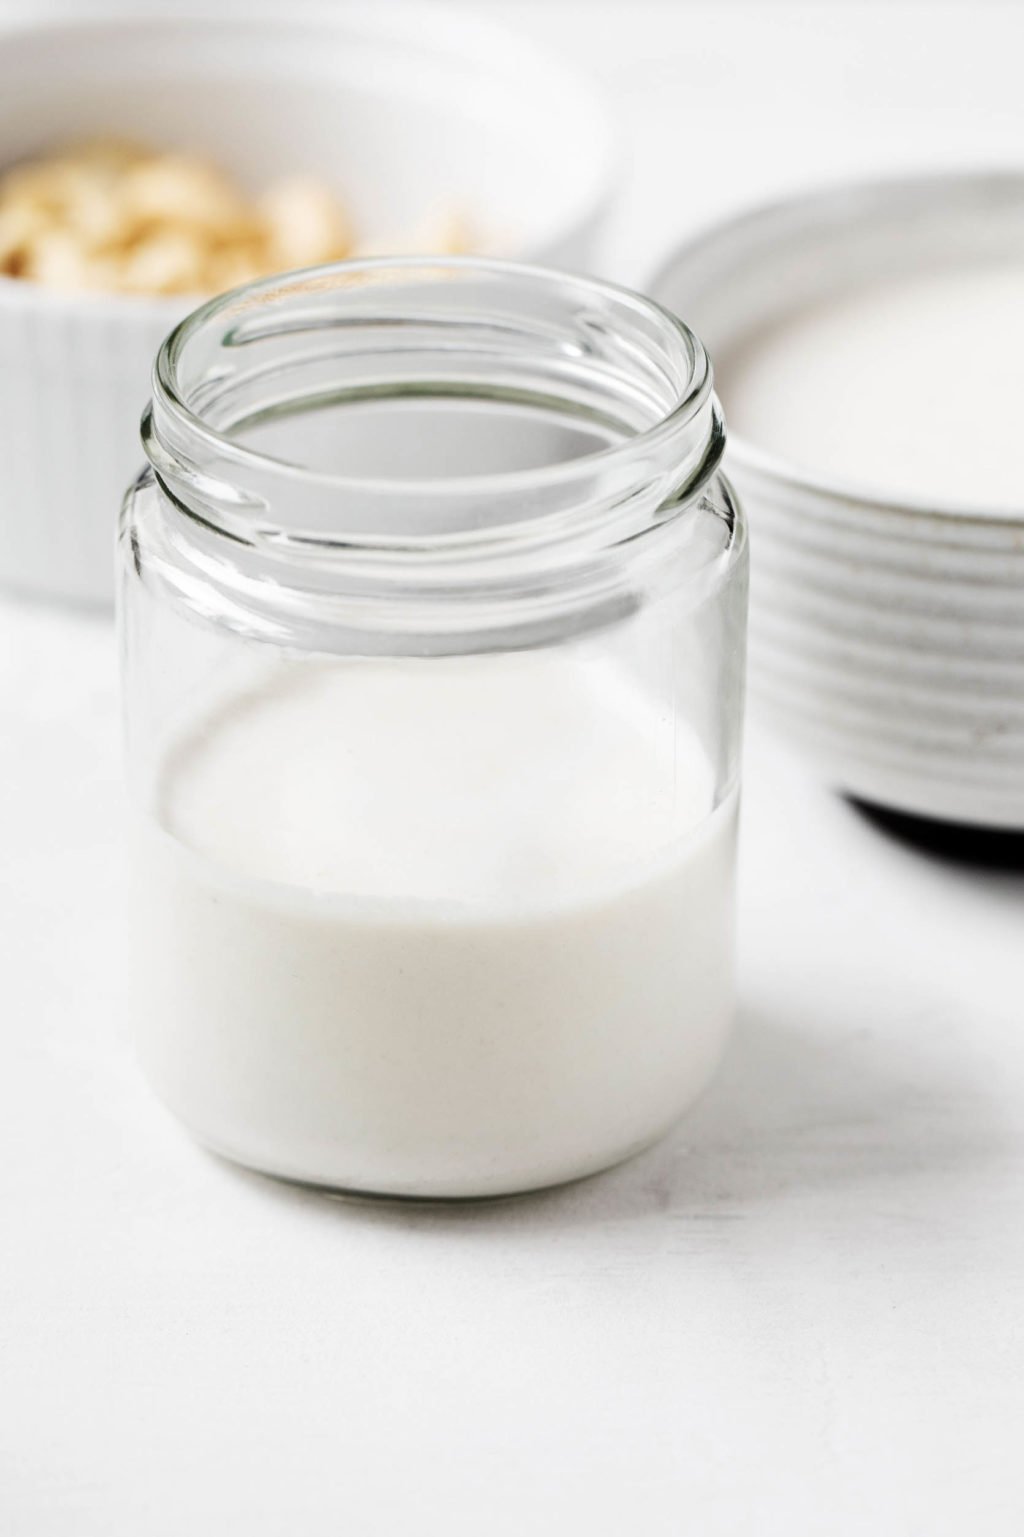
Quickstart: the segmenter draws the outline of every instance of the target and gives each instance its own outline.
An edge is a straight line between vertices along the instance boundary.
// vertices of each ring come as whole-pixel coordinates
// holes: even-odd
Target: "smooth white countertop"
[[[0,602],[0,1531],[7,1537],[270,1537],[341,1532],[356,1537],[570,1537],[1017,1536],[1024,1514],[1024,876],[952,866],[887,837],[754,730],[748,755],[741,881],[741,1016],[736,1042],[718,1083],[669,1141],[619,1171],[557,1194],[473,1210],[385,1208],[340,1203],[243,1174],[194,1148],[150,1098],[133,1067],[126,996],[115,646],[105,620]],[[637,280],[683,227],[754,196],[854,168],[1024,158],[1019,78],[1024,12],[1017,8],[762,4],[749,5],[563,4],[514,8],[519,25],[574,43],[620,93],[638,154],[609,249],[611,271]]]

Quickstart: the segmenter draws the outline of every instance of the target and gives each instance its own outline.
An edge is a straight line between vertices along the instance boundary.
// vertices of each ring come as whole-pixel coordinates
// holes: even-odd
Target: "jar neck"
[[[695,572],[703,561],[685,514],[697,506],[721,458],[725,435],[702,345],[673,317],[652,302],[607,284],[503,263],[431,259],[347,264],[264,282],[210,302],[170,335],[158,358],[142,438],[165,505],[165,556],[195,580],[212,583],[260,622],[351,621],[369,629],[465,631],[505,611],[503,625],[619,601],[635,570],[693,543]]]

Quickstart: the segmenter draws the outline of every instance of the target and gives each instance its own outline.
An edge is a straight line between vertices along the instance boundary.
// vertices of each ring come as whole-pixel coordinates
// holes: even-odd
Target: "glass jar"
[[[747,558],[743,520],[719,468],[724,432],[703,347],[669,312],[628,291],[567,275],[500,263],[434,259],[354,263],[263,282],[205,304],[173,333],[160,351],[142,434],[150,465],[127,496],[120,532],[120,600],[129,780],[134,807],[136,1008],[143,1065],[159,1096],[199,1139],[228,1157],[278,1176],[347,1191],[413,1197],[483,1197],[557,1184],[622,1160],[659,1136],[706,1084],[723,1050],[733,1011],[734,851],[743,682]]]

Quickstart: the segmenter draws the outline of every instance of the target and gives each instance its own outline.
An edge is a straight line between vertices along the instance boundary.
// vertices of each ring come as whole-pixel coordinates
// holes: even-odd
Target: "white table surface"
[[[8,602],[0,604],[0,1532],[5,1537],[275,1537],[279,1534],[486,1537],[772,1537],[776,1534],[1017,1537],[1024,1522],[1024,876],[951,867],[883,835],[754,731],[748,755],[741,889],[740,1027],[720,1080],[672,1138],[623,1169],[556,1195],[475,1210],[386,1209],[343,1204],[239,1173],[193,1147],[149,1097],[132,1063],[127,1005],[114,640],[107,622]],[[578,46],[620,95],[637,157],[609,249],[611,270],[635,279],[685,226],[751,196],[858,167],[1010,159],[1024,152],[1019,73],[1024,13],[1016,8],[763,4],[749,5],[539,4],[518,9],[519,24]]]

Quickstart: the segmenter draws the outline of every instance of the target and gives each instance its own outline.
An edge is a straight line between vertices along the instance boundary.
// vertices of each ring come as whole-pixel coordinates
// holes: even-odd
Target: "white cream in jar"
[[[478,1196],[550,1184],[586,1174],[634,1151],[664,1130],[707,1081],[720,1056],[733,1014],[732,939],[735,792],[716,805],[712,766],[689,726],[607,662],[556,652],[495,657],[301,664],[197,723],[165,757],[154,816],[139,829],[138,957],[150,1000],[141,1023],[143,1060],[163,1096],[193,1132],[225,1153],[287,1177],[397,1195]]]

